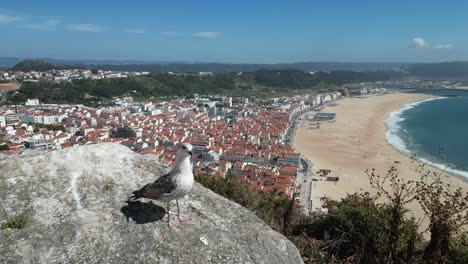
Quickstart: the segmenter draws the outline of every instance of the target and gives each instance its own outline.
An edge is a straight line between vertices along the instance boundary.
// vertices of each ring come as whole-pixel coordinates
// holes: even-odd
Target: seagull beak
[[[190,151],[188,152],[191,157],[193,155],[192,152],[192,151]]]

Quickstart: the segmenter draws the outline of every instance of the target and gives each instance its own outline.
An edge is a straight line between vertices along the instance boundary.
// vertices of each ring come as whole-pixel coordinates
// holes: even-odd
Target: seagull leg
[[[176,199],[177,209],[177,216],[179,221],[182,222],[186,221],[191,220],[191,219],[190,215],[186,214],[187,215],[183,214],[181,216],[180,211],[180,209],[178,201],[178,199]]]
[[[176,199],[177,211],[177,216],[179,220],[180,221],[181,221],[180,216],[180,209],[178,201],[178,199]]]
[[[171,222],[170,214],[171,216],[170,207],[170,202],[167,202],[167,207],[168,221],[168,225],[170,229],[174,229],[177,225],[176,223]]]
[[[170,210],[169,212],[170,206],[169,202],[167,202],[167,207],[168,221],[169,227],[170,225]]]

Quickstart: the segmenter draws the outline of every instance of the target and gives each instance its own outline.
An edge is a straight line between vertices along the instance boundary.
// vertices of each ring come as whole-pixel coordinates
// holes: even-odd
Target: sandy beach
[[[386,130],[385,120],[391,112],[395,111],[410,103],[427,99],[431,97],[430,95],[397,93],[391,94],[371,96],[360,98],[348,98],[337,101],[335,105],[325,107],[322,112],[336,112],[336,122],[328,123],[321,123],[319,129],[311,128],[310,121],[304,120],[299,126],[294,143],[297,149],[312,161],[314,171],[321,169],[327,169],[331,170],[330,176],[339,176],[339,182],[325,181],[323,177],[315,176],[321,180],[315,182],[313,208],[320,207],[320,198],[324,196],[336,199],[344,198],[347,193],[353,193],[362,190],[372,192],[365,170],[373,168],[383,176],[392,165],[397,168],[402,178],[418,180],[419,176],[414,171],[415,165],[411,163],[411,159],[402,154],[386,142]],[[452,176],[443,176],[443,180],[448,182],[454,187],[461,187],[468,192],[468,183]],[[416,202],[409,206],[416,218],[423,217],[422,211]]]

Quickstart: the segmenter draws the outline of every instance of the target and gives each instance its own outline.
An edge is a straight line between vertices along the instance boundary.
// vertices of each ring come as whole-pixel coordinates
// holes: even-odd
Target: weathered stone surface
[[[127,203],[127,197],[132,191],[155,179],[167,169],[159,163],[145,158],[118,144],[101,144],[67,149],[38,156],[4,160],[0,164],[0,224],[19,213],[28,212],[29,222],[24,229],[7,229],[0,232],[0,263],[225,263],[302,263],[299,252],[290,241],[270,228],[250,211],[196,184],[191,195],[180,203],[184,212],[190,212],[192,220],[181,224],[177,229],[171,230],[167,227],[164,205],[147,201]],[[174,212],[176,207],[174,202],[171,208]]]

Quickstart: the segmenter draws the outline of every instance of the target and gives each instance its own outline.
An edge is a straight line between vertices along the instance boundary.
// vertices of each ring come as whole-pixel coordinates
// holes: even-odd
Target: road
[[[305,214],[312,210],[312,201],[313,187],[312,174],[313,176],[312,162],[305,157],[301,155],[301,162],[297,176],[298,185],[302,185],[299,192],[299,203],[302,207]],[[312,108],[306,108],[294,114],[291,118],[289,127],[286,133],[285,140],[287,143],[291,143],[294,149],[293,141],[295,137],[297,128],[300,123],[306,114],[313,110]],[[300,153],[297,149],[295,150]]]
[[[300,184],[301,188],[299,192],[299,203],[302,207],[305,215],[314,210],[313,199],[315,184],[313,180],[314,176],[313,163],[301,154],[301,165],[297,177],[298,184]],[[296,151],[300,153],[294,146],[293,142],[295,137],[297,128],[300,123],[307,113],[311,111],[318,110],[323,108],[329,104],[337,101],[333,101],[311,108],[307,108],[296,113],[291,117],[290,124],[288,129],[286,133],[286,137],[285,141],[291,144]]]
[[[307,213],[313,210],[312,198],[313,192],[313,165],[309,160],[305,159],[301,159],[302,166],[297,178],[300,184],[302,185],[300,191],[299,204],[303,207],[303,211],[306,215]]]

